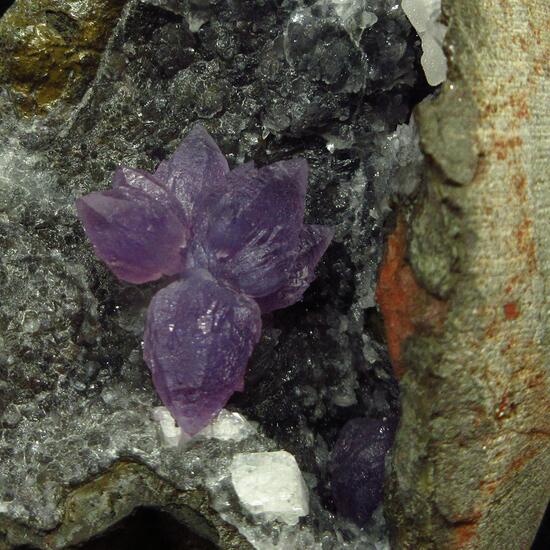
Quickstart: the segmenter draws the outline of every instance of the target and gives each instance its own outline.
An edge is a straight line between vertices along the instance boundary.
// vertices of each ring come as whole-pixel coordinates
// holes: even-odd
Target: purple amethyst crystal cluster
[[[144,340],[144,358],[150,369],[157,392],[186,433],[193,435],[209,423],[235,391],[242,391],[247,361],[260,336],[262,314],[288,306],[298,301],[314,277],[314,269],[330,242],[333,232],[329,227],[303,224],[308,167],[304,159],[283,161],[258,169],[251,162],[230,170],[225,157],[203,127],[196,126],[170,159],[161,163],[154,175],[140,170],[121,168],[114,173],[112,190],[88,194],[77,201],[77,211],[96,253],[121,280],[139,284],[169,276],[172,282],[154,296],[148,311]]]

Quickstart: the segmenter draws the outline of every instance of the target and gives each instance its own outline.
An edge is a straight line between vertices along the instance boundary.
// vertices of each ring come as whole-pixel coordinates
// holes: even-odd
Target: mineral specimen
[[[261,313],[285,307],[298,301],[314,277],[314,269],[332,238],[332,230],[327,227],[303,224],[307,178],[307,162],[302,159],[278,162],[260,169],[249,163],[230,171],[226,159],[204,128],[198,124],[170,159],[161,163],[154,175],[138,170],[120,168],[114,173],[112,190],[92,193],[76,201],[78,213],[97,254],[122,281],[142,283],[173,275],[178,278],[153,298],[148,313],[144,341],[144,357],[151,371],[159,395],[185,432],[192,436],[204,428],[235,392],[243,389],[246,364],[261,334]]]
[[[6,515],[0,515],[0,538],[6,536],[9,544],[68,548],[107,528],[118,510],[167,502],[160,488],[150,493],[127,472],[128,458],[143,464],[151,477],[179,488],[168,501],[182,503],[204,491],[217,512],[257,547],[264,547],[276,537],[280,548],[370,550],[383,548],[386,532],[381,513],[377,527],[350,531],[349,522],[330,510],[328,456],[342,425],[351,417],[388,415],[397,405],[397,390],[383,345],[374,298],[377,274],[391,198],[418,185],[419,153],[416,133],[409,121],[412,107],[423,96],[425,79],[419,70],[420,43],[398,0],[320,2],[247,0],[225,1],[128,0],[101,57],[101,64],[86,89],[74,90],[79,107],[57,101],[55,111],[47,118],[19,119],[12,95],[0,89],[0,289],[0,410],[4,431],[0,440],[0,501],[8,503]],[[160,162],[171,155],[199,119],[216,140],[232,168],[253,159],[258,167],[294,157],[307,158],[309,169],[305,222],[336,227],[336,237],[316,271],[316,279],[299,303],[263,317],[262,337],[248,363],[244,392],[235,392],[228,406],[261,426],[257,433],[238,442],[198,438],[185,448],[160,446],[158,422],[151,418],[151,410],[160,404],[142,360],[143,327],[147,306],[157,290],[173,281],[166,279],[142,285],[116,285],[102,262],[96,261],[73,211],[74,198],[107,188],[116,166],[140,167],[152,174]],[[243,513],[227,476],[233,454],[282,450],[292,453],[310,485],[310,513],[295,526],[274,522],[267,527]],[[120,460],[123,486],[137,487],[132,498],[105,499],[102,484],[93,485],[87,506],[80,506],[74,520],[67,519],[68,493],[91,479],[98,479]],[[80,2],[59,0],[44,2],[75,18],[82,30]],[[4,36],[20,37],[12,18],[3,17]],[[220,536],[220,548],[246,548],[245,542]],[[338,47],[326,51],[325,38],[337,37]],[[9,55],[0,58],[2,68],[17,64]],[[54,25],[63,18],[46,13]],[[31,22],[41,25],[43,21],[31,13]],[[356,93],[358,81],[366,84]]]
[[[381,419],[357,418],[348,421],[342,429],[331,455],[332,494],[338,511],[361,525],[365,524],[382,501],[383,491],[385,458],[393,442],[396,426],[396,420],[387,418]]]
[[[260,516],[267,521],[279,520],[290,525],[296,524],[301,516],[305,516],[309,513],[308,492],[299,468],[294,457],[286,451],[243,453],[234,456],[230,469],[232,482],[236,492],[242,504],[251,514]]]
[[[219,283],[205,270],[194,270],[185,274],[185,278],[179,280],[159,291],[153,299],[149,308],[144,339],[144,357],[152,373],[153,381],[159,395],[186,433],[193,435],[201,430],[225,404],[234,392],[243,389],[243,379],[247,361],[260,336],[261,328],[260,310],[252,299]]]
[[[89,194],[77,202],[77,210],[86,228],[87,233],[95,248],[97,254],[121,280],[139,284],[157,279],[164,275],[175,275],[181,270],[181,261],[180,250],[185,247],[188,234],[184,223],[185,219],[175,196],[161,185],[155,178],[144,172],[119,169],[113,177],[114,190]]]

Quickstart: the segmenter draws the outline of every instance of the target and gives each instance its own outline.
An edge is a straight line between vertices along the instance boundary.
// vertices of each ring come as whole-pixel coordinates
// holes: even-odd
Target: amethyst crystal
[[[252,162],[230,170],[222,153],[203,127],[196,126],[170,159],[161,163],[154,175],[138,170],[122,168],[115,172],[112,190],[92,193],[77,200],[77,211],[97,254],[121,280],[136,283],[152,281],[166,275],[177,279],[154,296],[148,311],[144,342],[144,358],[152,373],[154,384],[162,400],[185,431],[192,435],[201,430],[223,407],[234,391],[242,390],[246,364],[261,332],[261,314],[288,306],[299,300],[314,277],[314,269],[330,242],[333,232],[327,227],[303,224],[304,206],[307,181],[307,161],[300,159],[278,162],[258,170]]]
[[[97,254],[121,280],[139,284],[157,279],[164,275],[173,275],[181,270],[181,251],[186,245],[189,233],[185,223],[185,217],[181,207],[173,194],[152,176],[144,172],[127,169],[118,169],[113,178],[113,189],[108,191],[92,193],[77,201],[77,211],[94,246]]]
[[[151,370],[155,386],[163,402],[173,411],[177,411],[177,418],[187,433],[196,433],[211,420],[212,411],[217,412],[223,407],[234,391],[243,389],[245,366],[254,346],[259,339],[261,330],[260,310],[255,301],[217,281],[206,271],[197,269],[191,271],[156,294],[149,308],[144,340],[144,351],[145,359]]]
[[[332,493],[338,512],[354,521],[360,526],[364,525],[381,502],[383,497],[385,458],[392,445],[397,424],[395,419],[382,419],[356,418],[347,422],[341,430],[334,448],[331,453],[330,466]]]

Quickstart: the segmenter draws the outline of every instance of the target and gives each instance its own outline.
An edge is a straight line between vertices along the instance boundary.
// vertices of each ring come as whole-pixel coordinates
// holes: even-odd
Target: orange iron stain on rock
[[[402,346],[405,340],[414,334],[441,326],[446,318],[447,310],[446,302],[436,299],[417,283],[414,273],[406,258],[407,252],[407,224],[400,214],[394,231],[388,237],[385,255],[380,269],[376,294],[376,299],[383,317],[388,348],[394,371],[397,378],[401,378],[405,371],[405,367],[402,356]]]
[[[513,320],[517,319],[520,315],[520,312],[516,302],[510,302],[505,304],[504,303],[503,309],[506,320]]]
[[[477,529],[477,523],[473,522],[467,522],[456,527],[454,531],[455,535],[456,544],[455,548],[459,549],[461,548],[465,548],[472,540],[475,537]]]

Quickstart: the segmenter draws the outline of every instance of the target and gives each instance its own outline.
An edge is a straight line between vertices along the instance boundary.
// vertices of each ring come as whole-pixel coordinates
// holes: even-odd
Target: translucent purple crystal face
[[[355,521],[358,525],[363,526],[369,519],[374,511],[382,501],[384,489],[385,458],[392,445],[397,424],[396,419],[380,419],[357,418],[347,422],[342,429],[331,455],[330,466],[332,490],[332,494],[339,513]]]
[[[235,291],[213,278],[206,270],[193,270],[184,278],[178,280],[158,292],[153,299],[149,308],[144,340],[144,351],[145,359],[151,370],[155,386],[164,403],[169,404],[179,424],[185,427],[186,433],[195,433],[208,424],[214,414],[222,408],[234,391],[243,389],[245,369],[248,358],[260,337],[261,327],[261,313],[255,301],[243,294]]]
[[[121,168],[114,173],[112,190],[88,194],[77,201],[77,211],[96,253],[121,280],[136,283],[152,281],[165,275],[176,276],[176,280],[156,294],[149,307],[144,338],[144,358],[150,369],[159,395],[184,430],[192,435],[201,430],[224,406],[234,391],[242,390],[246,364],[261,333],[261,314],[288,306],[298,301],[314,278],[314,269],[330,242],[333,232],[329,227],[303,224],[308,162],[301,159],[278,162],[258,170],[251,162],[230,171],[226,160],[213,140],[202,126],[196,126],[170,159],[161,163],[154,175],[140,170]]]
[[[189,238],[189,231],[185,223],[184,212],[172,193],[150,175],[143,172],[120,168],[115,174],[113,180],[113,190],[102,192],[92,193],[77,201],[77,211],[94,246],[97,254],[121,280],[136,283],[143,283],[157,279],[164,275],[172,275],[180,272],[182,259],[181,255]]]

